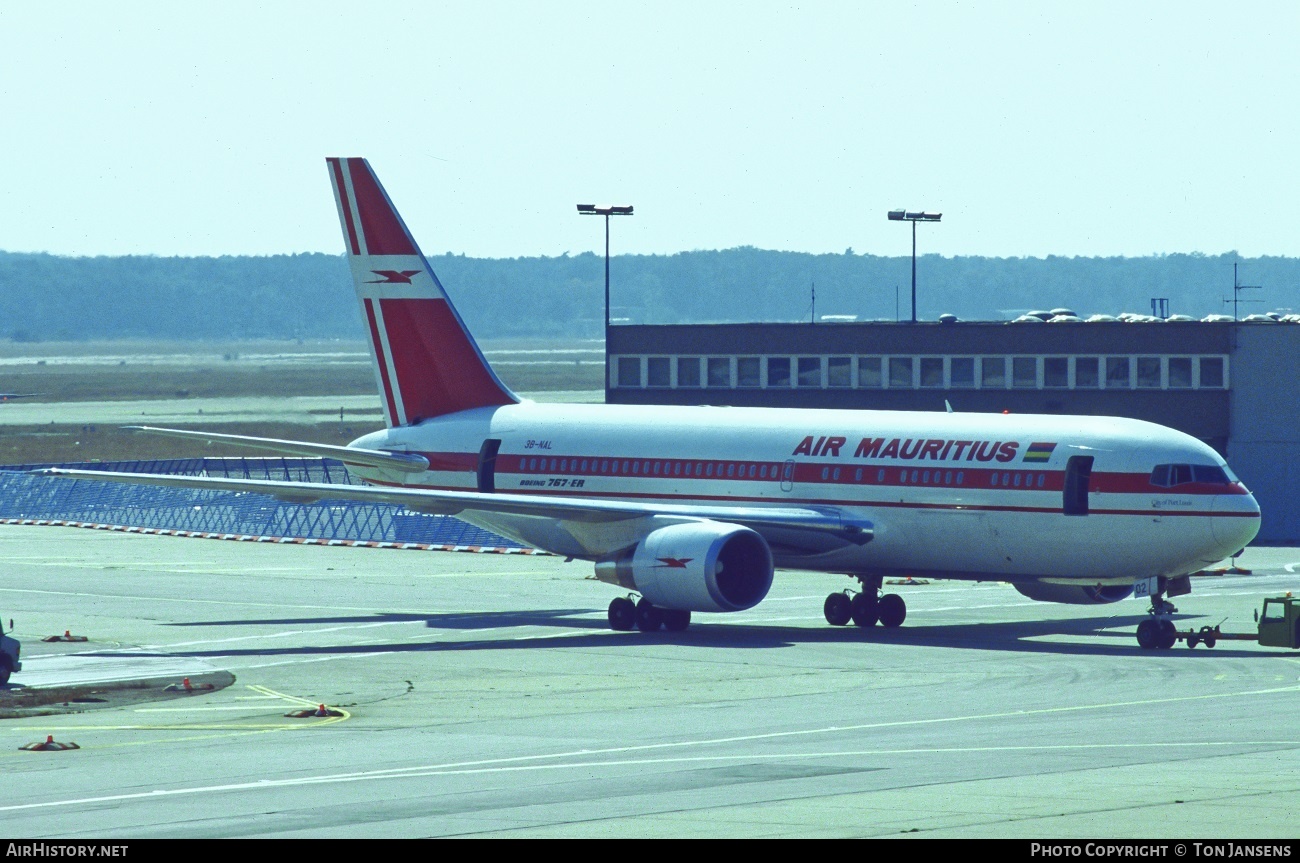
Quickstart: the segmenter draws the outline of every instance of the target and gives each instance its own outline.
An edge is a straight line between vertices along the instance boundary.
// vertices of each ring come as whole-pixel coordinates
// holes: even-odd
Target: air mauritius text
[[[911,439],[863,437],[852,453],[854,458],[950,461],[1011,462],[1016,458],[1020,446],[1018,442],[936,439]],[[848,441],[844,436],[810,436],[804,438],[793,450],[793,455],[838,458]]]

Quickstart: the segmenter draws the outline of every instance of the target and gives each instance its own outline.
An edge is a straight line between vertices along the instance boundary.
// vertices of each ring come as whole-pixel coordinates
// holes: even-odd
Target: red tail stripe
[[[408,422],[476,407],[511,404],[515,401],[502,390],[483,363],[446,301],[439,299],[381,299],[380,304],[398,389],[402,393],[405,416]]]
[[[401,420],[397,411],[388,369],[385,357],[384,345],[381,339],[371,298],[365,298],[364,304],[375,356],[377,361],[389,415],[390,424],[397,425]]]
[[[360,250],[348,195],[339,159],[330,157],[329,162],[333,172],[340,205],[343,214],[350,247],[351,254],[360,255]]]
[[[419,254],[418,249],[404,227],[366,163],[360,159],[350,159],[348,166],[368,255],[410,255]]]

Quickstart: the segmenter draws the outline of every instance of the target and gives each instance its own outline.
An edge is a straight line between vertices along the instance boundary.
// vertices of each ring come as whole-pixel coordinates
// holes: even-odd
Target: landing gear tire
[[[855,595],[850,602],[851,618],[856,625],[863,628],[874,627],[879,619],[878,604],[875,598],[864,592]]]
[[[887,594],[880,597],[877,603],[878,616],[882,626],[888,628],[895,628],[901,625],[906,617],[906,607],[905,600],[897,594]]]
[[[826,621],[833,626],[843,626],[848,624],[852,618],[852,601],[844,592],[829,594],[824,604],[824,613]]]
[[[1160,639],[1159,624],[1157,620],[1153,618],[1148,618],[1141,621],[1137,626],[1136,637],[1140,648],[1144,650],[1151,650],[1157,647]]]
[[[617,631],[630,631],[636,626],[637,612],[635,603],[627,597],[618,597],[611,601],[608,610],[608,621],[611,629]]]
[[[688,610],[670,609],[663,609],[661,613],[663,626],[666,631],[675,632],[685,631],[689,626],[691,619],[691,612]]]
[[[635,606],[635,627],[642,632],[656,632],[664,625],[664,610],[657,607],[643,597]]]
[[[1177,629],[1173,622],[1165,618],[1156,618],[1152,617],[1141,621],[1137,628],[1137,638],[1139,646],[1144,650],[1159,649],[1171,649],[1177,641]]]

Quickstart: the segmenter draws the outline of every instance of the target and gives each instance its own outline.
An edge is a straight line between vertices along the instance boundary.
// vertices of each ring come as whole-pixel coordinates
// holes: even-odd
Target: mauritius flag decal
[[[1023,462],[1036,463],[1043,463],[1048,462],[1056,446],[1056,443],[1050,442],[1033,442],[1029,446],[1023,458]]]

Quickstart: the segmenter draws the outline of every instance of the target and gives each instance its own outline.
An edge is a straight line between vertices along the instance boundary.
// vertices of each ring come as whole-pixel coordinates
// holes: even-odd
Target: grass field
[[[359,342],[288,342],[102,342],[0,343],[0,391],[33,395],[0,408],[11,412],[8,418],[34,413],[31,405],[50,405],[42,414],[76,415],[79,421],[17,423],[0,421],[0,464],[9,464],[255,454],[251,450],[215,451],[192,442],[128,433],[96,416],[95,403],[150,401],[181,414],[195,414],[192,420],[168,423],[177,427],[342,444],[382,425],[375,380],[365,345]],[[484,344],[482,349],[505,384],[518,392],[543,393],[564,390],[601,390],[604,358],[599,343],[562,344],[520,340]],[[190,404],[247,397],[279,398],[308,397],[321,399],[321,409],[296,412],[291,423],[272,418],[254,422],[223,419],[220,412],[185,409]],[[344,405],[342,419],[332,399]],[[131,421],[151,425],[147,418]]]

